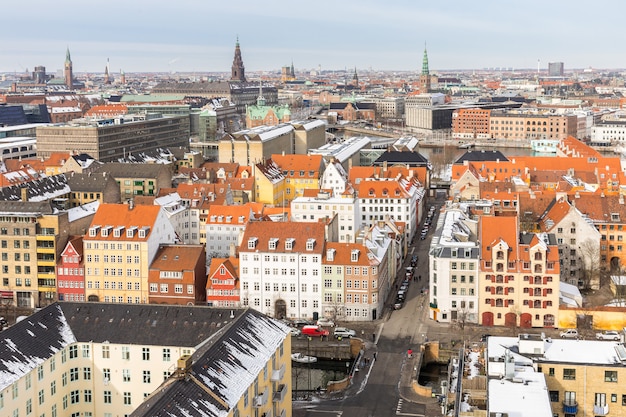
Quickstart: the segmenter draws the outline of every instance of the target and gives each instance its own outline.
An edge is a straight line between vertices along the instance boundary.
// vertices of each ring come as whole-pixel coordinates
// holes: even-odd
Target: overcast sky
[[[546,68],[548,62],[563,61],[567,70],[577,68],[626,68],[626,36],[625,23],[626,1],[536,0],[513,1],[497,0],[456,0],[436,1],[402,0],[316,0],[311,2],[278,0],[124,0],[93,1],[89,0],[37,0],[15,1],[4,0],[2,4],[2,31],[0,35],[0,72],[21,72],[42,64],[50,74],[63,67],[66,48],[70,49],[75,72],[103,72],[109,57],[111,72],[169,71],[184,72],[229,72],[232,64],[234,47],[238,35],[246,72],[278,70],[293,61],[296,70],[329,69],[420,70],[425,42],[427,46],[431,70],[501,68]]]

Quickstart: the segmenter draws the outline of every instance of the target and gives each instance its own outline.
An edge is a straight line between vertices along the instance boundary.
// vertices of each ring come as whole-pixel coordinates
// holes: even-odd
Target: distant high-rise
[[[564,74],[564,63],[562,62],[550,62],[548,65],[548,75],[551,76],[563,76]]]
[[[66,57],[64,65],[64,76],[65,84],[68,89],[73,89],[73,68],[70,54],[69,47],[68,47],[66,51]]]
[[[421,93],[427,93],[431,91],[431,81],[430,76],[428,59],[427,50],[425,44],[424,55],[423,53],[422,71],[420,77],[420,87]]]
[[[231,73],[231,81],[240,82],[246,82],[245,73],[245,68],[243,64],[239,42],[237,37],[234,58]]]

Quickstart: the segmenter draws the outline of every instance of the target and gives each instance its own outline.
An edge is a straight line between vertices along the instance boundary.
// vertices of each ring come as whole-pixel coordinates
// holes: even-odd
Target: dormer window
[[[112,231],[112,226],[105,226],[101,231],[101,236],[104,237],[108,237],[110,233],[111,229]]]
[[[306,249],[307,251],[311,251],[314,249],[315,243],[315,239],[313,238],[308,238],[306,242]]]
[[[124,230],[124,226],[119,226],[114,229],[114,237],[118,238],[120,237],[123,230]]]
[[[245,220],[245,216],[240,216],[239,215],[238,222],[242,224],[242,222],[243,224]]]
[[[268,246],[270,250],[276,250],[279,239],[277,238],[270,238],[269,243],[268,241]]]
[[[328,249],[327,252],[327,260],[330,261],[334,261],[335,251],[337,250],[333,249]]]
[[[295,239],[293,238],[287,238],[285,242],[285,250],[293,250],[293,245],[295,241]]]
[[[137,227],[135,226],[131,226],[130,228],[126,230],[126,237],[129,238],[133,238],[137,229]]]
[[[219,217],[218,215],[218,220],[216,220],[220,223],[223,222],[224,218],[224,216],[220,215]]]
[[[258,238],[254,237],[250,237],[248,241],[248,249],[255,249],[258,241]]]
[[[369,191],[369,196],[374,196],[375,192],[374,193],[374,189],[370,188]]]
[[[151,227],[145,226],[139,230],[138,235],[139,238],[146,238],[149,232],[150,228]]]
[[[92,237],[96,237],[99,230],[100,230],[101,226],[97,225],[99,226],[94,226],[89,229],[89,236]]]
[[[226,222],[229,223],[233,222],[232,221],[232,216],[227,216],[226,218]]]
[[[611,213],[611,221],[615,222],[619,222],[620,221],[620,217],[619,213]]]
[[[384,196],[388,196],[388,189],[384,188],[382,191],[382,195]]]
[[[351,261],[353,262],[357,262],[359,257],[360,251],[357,249],[353,249],[351,252]]]
[[[216,222],[217,218],[217,216],[215,215],[211,215],[210,218],[210,222],[214,222],[212,223]]]

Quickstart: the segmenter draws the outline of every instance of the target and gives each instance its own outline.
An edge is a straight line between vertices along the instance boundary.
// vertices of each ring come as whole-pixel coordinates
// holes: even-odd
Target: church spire
[[[237,35],[235,50],[234,58],[231,70],[231,81],[240,82],[246,82],[245,73],[245,68],[243,64],[238,36]]]
[[[66,52],[66,57],[64,65],[64,79],[66,87],[70,90],[74,89],[73,88],[73,67],[70,54],[69,47],[68,45]]]
[[[422,67],[422,75],[429,75],[429,69],[428,58],[426,44],[425,42],[425,47],[423,56]]]
[[[422,71],[420,77],[420,89],[421,93],[427,93],[431,92],[431,78],[429,70],[428,55],[427,56],[426,42],[424,52],[422,64]]]

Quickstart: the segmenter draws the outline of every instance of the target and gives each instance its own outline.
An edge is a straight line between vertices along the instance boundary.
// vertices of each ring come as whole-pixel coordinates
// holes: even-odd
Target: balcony
[[[275,369],[272,371],[271,380],[273,382],[278,382],[282,380],[284,376],[285,372],[285,365],[283,364],[279,369]]]
[[[286,384],[280,384],[274,392],[273,395],[273,402],[282,402],[285,397],[287,392],[287,388]]]
[[[605,405],[594,405],[593,410],[593,412],[595,416],[605,416],[609,414],[609,409],[608,404],[603,404]]]
[[[567,401],[563,401],[563,412],[566,414],[576,414],[578,410],[578,405],[576,401],[566,400]]]
[[[263,393],[256,395],[253,400],[253,404],[252,404],[254,408],[258,408],[263,407],[266,403],[267,405],[269,395],[267,386],[263,392]]]

